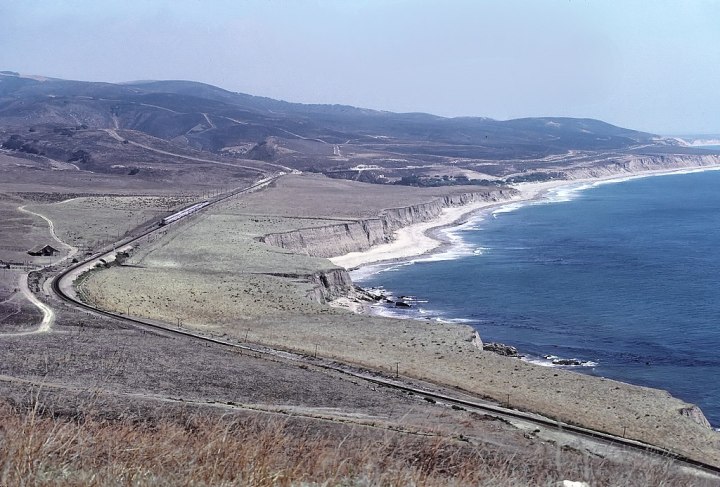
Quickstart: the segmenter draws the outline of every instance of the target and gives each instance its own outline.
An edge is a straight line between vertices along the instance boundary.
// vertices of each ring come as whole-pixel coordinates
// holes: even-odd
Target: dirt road
[[[20,332],[0,334],[0,336],[21,336],[49,332],[55,319],[55,314],[51,308],[42,302],[33,294],[28,285],[28,273],[22,273],[19,278],[19,287],[23,296],[43,313],[43,318],[38,327],[34,330],[24,332]],[[23,206],[19,206],[18,210],[41,218],[48,224],[51,237],[61,247],[65,249],[64,255],[49,264],[49,266],[55,265],[73,257],[78,251],[78,249],[66,243],[59,238],[55,232],[54,224],[49,218],[39,213],[27,209]]]

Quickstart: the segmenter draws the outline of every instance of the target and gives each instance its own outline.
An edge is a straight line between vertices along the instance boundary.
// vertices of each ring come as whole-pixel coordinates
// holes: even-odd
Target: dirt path
[[[71,258],[78,252],[78,248],[72,246],[66,243],[58,237],[55,231],[54,224],[50,219],[45,216],[41,214],[25,208],[24,204],[23,206],[18,207],[18,210],[42,218],[48,224],[51,237],[54,240],[61,246],[67,250],[67,255],[58,259],[50,264],[48,265],[55,265],[67,259]]]
[[[20,274],[19,282],[20,290],[24,297],[35,306],[43,313],[43,318],[38,328],[34,330],[23,332],[6,333],[0,334],[0,337],[15,337],[49,332],[55,320],[55,314],[51,308],[39,300],[30,290],[28,286],[28,273]]]
[[[315,141],[325,144],[329,143],[319,138],[311,138],[305,137],[300,135],[281,128],[277,129],[281,131],[296,137],[302,140]]]
[[[45,304],[41,302],[29,288],[28,281],[28,273],[22,273],[19,278],[19,283],[20,291],[27,300],[42,312],[43,318],[37,329],[25,332],[8,333],[0,334],[0,336],[22,336],[49,332],[55,319],[55,314],[51,308]],[[56,241],[58,245],[64,248],[67,253],[47,266],[52,266],[71,258],[78,252],[77,248],[70,245],[61,240],[56,234],[53,222],[50,219],[43,215],[27,209],[23,206],[19,206],[18,210],[41,218],[46,221],[49,227],[51,238]]]
[[[202,113],[203,116],[207,122],[210,126],[211,129],[215,129],[216,128],[215,124],[211,121],[207,113]]]

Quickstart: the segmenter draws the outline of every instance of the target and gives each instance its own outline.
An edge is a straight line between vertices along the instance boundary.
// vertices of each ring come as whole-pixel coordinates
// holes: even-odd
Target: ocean
[[[575,359],[583,365],[565,367],[576,371],[670,391],[674,396],[698,405],[714,427],[720,426],[720,190],[720,170],[631,179],[610,184],[579,184],[550,193],[545,201],[528,204],[511,204],[471,219],[468,223],[442,231],[451,244],[438,254],[398,263],[366,267],[352,273],[356,284],[368,288],[381,288],[411,304],[410,308],[381,307],[375,310],[380,314],[465,323],[477,328],[484,342],[496,341],[515,346],[530,361],[551,367],[559,359]]]

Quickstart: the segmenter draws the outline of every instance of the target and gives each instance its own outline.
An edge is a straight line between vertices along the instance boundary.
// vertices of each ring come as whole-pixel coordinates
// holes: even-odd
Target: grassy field
[[[386,186],[353,182],[353,181],[333,179],[311,174],[305,174],[285,177],[277,181],[271,190],[243,196],[243,198],[235,200],[228,206],[228,212],[290,217],[294,219],[302,218],[339,219],[359,219],[376,217],[383,209],[409,206],[431,201],[447,194],[488,191],[486,187],[475,187],[418,188],[405,186]]]
[[[156,219],[174,210],[193,202],[194,198],[184,197],[115,196],[92,196],[90,197],[77,197],[53,203],[28,205],[27,209],[42,214],[52,220],[56,224],[58,237],[65,242],[76,247],[90,248],[120,240],[127,232],[149,220]]]
[[[42,318],[41,313],[25,299],[20,291],[20,279],[30,270],[49,263],[58,257],[35,257],[28,255],[27,251],[35,246],[48,244],[60,247],[51,237],[46,222],[37,216],[21,211],[17,208],[28,202],[15,195],[0,194],[0,264],[0,313],[0,333],[25,331],[34,327]]]
[[[20,197],[0,193],[0,261],[9,262],[32,262],[36,260],[26,252],[36,245],[54,243],[49,234],[47,224],[40,218],[18,210],[18,207],[28,203]]]

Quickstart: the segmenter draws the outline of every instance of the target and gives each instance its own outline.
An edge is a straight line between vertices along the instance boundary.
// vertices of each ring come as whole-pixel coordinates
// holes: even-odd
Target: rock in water
[[[579,366],[583,365],[583,362],[579,360],[575,359],[556,359],[552,360],[553,365],[570,366]]]

